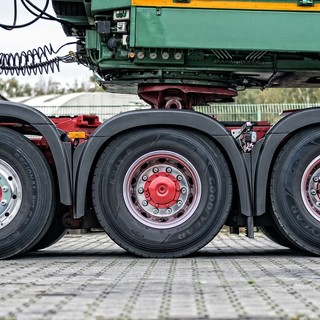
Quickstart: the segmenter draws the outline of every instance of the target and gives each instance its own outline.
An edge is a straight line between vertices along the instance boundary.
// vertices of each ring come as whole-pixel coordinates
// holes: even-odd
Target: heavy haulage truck
[[[254,88],[320,87],[320,2],[314,0],[246,1],[200,0],[52,0],[53,7],[66,35],[78,37],[73,59],[93,70],[100,85],[110,92],[137,92],[142,99],[150,104],[150,109],[122,113],[101,124],[96,116],[88,115],[50,119],[32,107],[7,101],[0,101],[0,258],[7,258],[46,247],[55,242],[69,229],[101,226],[114,241],[129,252],[145,257],[181,257],[197,251],[213,239],[224,225],[229,226],[231,232],[236,233],[244,226],[248,237],[252,237],[258,226],[266,235],[279,244],[316,255],[320,255],[320,110],[315,107],[288,113],[273,126],[265,122],[220,122],[214,117],[195,112],[193,106],[209,103],[232,101],[239,90]],[[18,65],[6,55],[2,55],[0,67],[3,72],[25,73],[51,66],[54,62]],[[31,10],[41,18],[51,18],[35,6]]]

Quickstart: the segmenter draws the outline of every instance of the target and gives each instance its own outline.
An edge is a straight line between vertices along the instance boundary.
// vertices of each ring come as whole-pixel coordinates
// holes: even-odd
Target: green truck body
[[[319,57],[320,47],[320,14],[318,4],[306,2],[297,3],[286,1],[279,2],[273,1],[264,2],[254,1],[248,2],[216,1],[132,1],[110,1],[94,0],[90,2],[76,1],[70,2],[54,0],[53,3],[60,17],[81,26],[85,37],[83,58],[99,76],[101,84],[108,84],[109,80],[133,82],[142,80],[147,81],[171,83],[178,81],[185,83],[203,84],[241,89],[245,88],[286,87],[318,87],[317,71],[320,67]],[[83,16],[67,16],[66,5],[72,7],[82,7]],[[117,11],[119,15],[126,13],[125,17],[116,17]],[[87,16],[87,24],[83,22]],[[66,32],[72,34],[71,29]]]

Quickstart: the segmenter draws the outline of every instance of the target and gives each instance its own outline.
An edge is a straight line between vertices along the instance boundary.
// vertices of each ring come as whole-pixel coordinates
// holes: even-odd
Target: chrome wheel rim
[[[304,204],[311,216],[315,218],[316,220],[320,221],[320,156],[318,156],[310,163],[304,172],[302,177],[301,186],[301,193]]]
[[[0,159],[0,229],[5,227],[15,218],[19,211],[21,205],[22,199],[22,185],[20,180],[15,170],[5,161]]]
[[[175,227],[180,225],[186,221],[193,215],[199,204],[201,196],[201,183],[199,175],[196,169],[187,159],[175,152],[163,150],[148,153],[142,156],[133,163],[128,170],[125,176],[123,186],[123,195],[125,203],[131,215],[140,222],[147,226],[159,229],[165,229]]]

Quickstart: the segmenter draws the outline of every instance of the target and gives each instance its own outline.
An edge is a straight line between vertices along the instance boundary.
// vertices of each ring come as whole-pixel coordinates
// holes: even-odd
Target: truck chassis
[[[252,2],[244,3],[248,8],[208,8],[200,1],[167,1],[121,0],[117,5],[109,1],[70,1],[54,0],[53,5],[67,35],[75,35],[79,38],[76,56],[77,61],[93,69],[101,86],[114,90],[130,91],[137,87],[138,96],[150,104],[150,109],[122,113],[101,124],[97,117],[88,115],[50,119],[35,109],[24,105],[7,101],[0,101],[0,259],[9,258],[29,251],[45,248],[61,238],[68,229],[101,227],[119,245],[130,252],[143,257],[180,257],[194,253],[214,238],[224,225],[229,226],[232,233],[239,233],[239,227],[245,227],[247,236],[253,238],[255,227],[259,227],[271,240],[290,248],[320,255],[320,114],[318,107],[289,113],[273,126],[264,122],[220,122],[214,117],[195,112],[193,106],[210,102],[232,101],[240,89],[295,86],[317,87],[320,67],[317,28],[297,45],[287,26],[301,33],[295,22],[317,24],[318,3],[312,6],[302,1],[299,6],[283,5],[262,9],[263,4],[257,0],[255,9],[249,8]],[[284,27],[278,20],[272,28],[280,30],[273,38],[262,30],[263,23],[273,21],[270,11],[289,23]],[[216,30],[223,17],[229,21],[221,36],[218,32],[205,33],[200,39],[200,33],[209,29]],[[236,16],[242,22],[237,39],[228,33]],[[249,17],[257,21],[257,29],[250,29],[245,22]],[[21,66],[2,66],[2,71],[20,70]],[[182,28],[171,32],[176,17]],[[191,17],[204,21],[197,30]],[[290,35],[287,42],[281,42],[283,34]],[[219,2],[209,1],[211,7]],[[253,48],[247,38],[253,39]]]

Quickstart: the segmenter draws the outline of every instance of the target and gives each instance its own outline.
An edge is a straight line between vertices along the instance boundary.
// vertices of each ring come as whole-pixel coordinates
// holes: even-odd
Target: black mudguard
[[[81,144],[75,151],[74,156],[74,182],[75,190],[74,194],[75,204],[75,218],[80,218],[85,214],[87,191],[87,185],[90,180],[88,175],[92,174],[94,162],[97,156],[104,148],[104,147],[113,137],[122,132],[136,128],[160,126],[164,128],[170,126],[199,131],[209,136],[218,143],[228,158],[231,164],[237,181],[241,208],[241,213],[247,216],[252,215],[252,211],[250,193],[249,179],[245,163],[240,150],[235,140],[223,125],[214,119],[208,116],[193,111],[171,110],[141,110],[122,113],[110,119],[101,125],[86,142]]]
[[[70,142],[62,142],[65,132],[59,130],[49,118],[36,109],[26,105],[7,101],[0,101],[0,122],[13,122],[29,124],[37,130],[46,139],[53,156],[57,170],[57,174],[59,182],[60,198],[61,202],[66,205],[72,205],[71,162],[71,146]]]
[[[253,166],[255,179],[254,186],[254,204],[255,202],[254,214],[258,216],[266,212],[267,201],[268,183],[272,167],[272,163],[277,154],[279,149],[287,137],[304,128],[320,124],[320,108],[311,108],[293,112],[282,119],[271,128],[263,140],[259,145],[259,147],[253,149],[253,159],[255,159]]]

